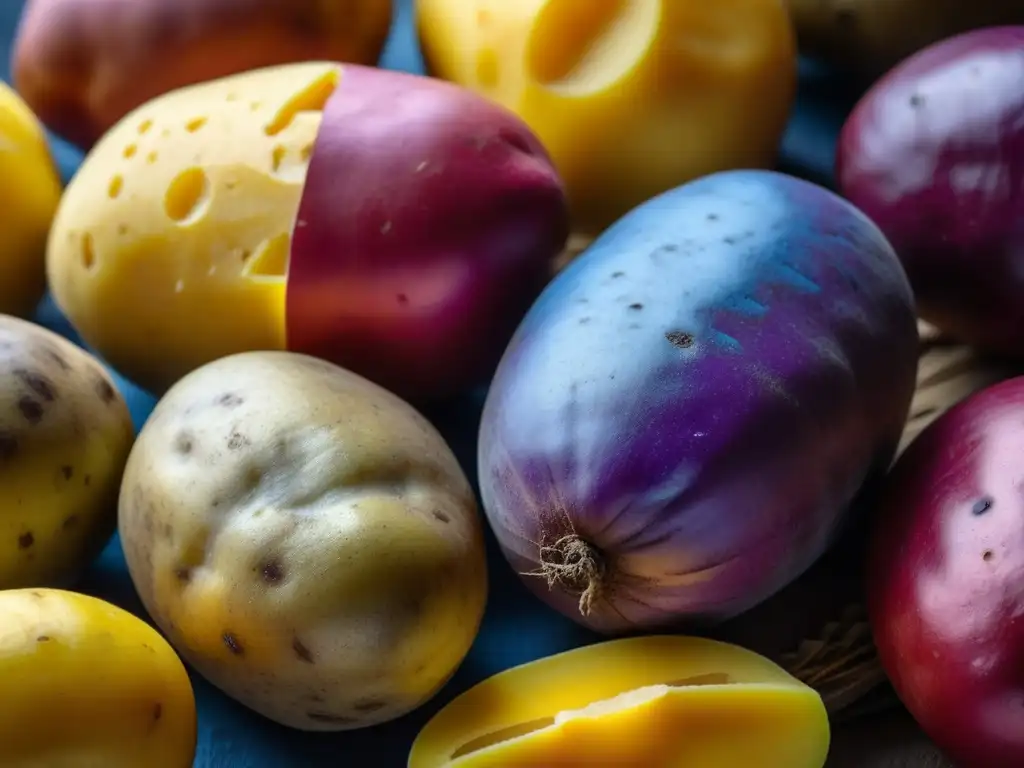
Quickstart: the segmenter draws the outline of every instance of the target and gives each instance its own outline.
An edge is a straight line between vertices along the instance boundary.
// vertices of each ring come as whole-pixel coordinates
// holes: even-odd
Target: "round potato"
[[[14,44],[12,71],[17,88],[47,124],[61,136],[87,149],[107,130],[136,106],[176,88],[270,65],[314,59],[376,64],[391,27],[393,0],[126,0],[28,0]]]
[[[0,740],[5,768],[72,768],[94,766],[106,768],[191,768],[196,747],[196,713],[192,687],[183,664],[161,635],[141,619],[102,600],[60,589],[0,590],[0,675],[3,681],[3,695],[0,699]]]
[[[115,529],[118,488],[135,432],[126,403],[101,364],[78,346],[38,325],[0,314],[0,589],[35,586],[69,586],[98,554]]]
[[[936,42],[969,30],[998,25],[1024,23],[1024,4],[1019,0],[786,0],[796,29],[801,52],[808,54],[864,81],[874,80],[912,54]]]
[[[35,116],[16,93],[0,80],[0,233],[0,313],[26,316],[34,309],[45,291],[45,252],[48,233],[61,196],[61,180],[49,152],[44,131]]]
[[[119,506],[119,526],[131,577],[148,610],[184,658],[225,693],[277,722],[303,730],[346,730],[379,723],[404,714],[432,697],[458,666],[475,638],[485,603],[487,587],[481,525],[472,491],[453,454],[427,420],[399,398],[362,378],[317,358],[284,352],[250,352],[224,358],[192,372],[167,392],[142,430],[127,465]]]

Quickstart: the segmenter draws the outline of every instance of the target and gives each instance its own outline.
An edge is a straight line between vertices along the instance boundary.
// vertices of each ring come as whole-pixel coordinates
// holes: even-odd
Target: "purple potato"
[[[837,178],[840,191],[879,225],[901,258],[913,288],[921,317],[961,340],[1004,355],[1024,357],[1024,187],[1024,26],[987,28],[958,36],[930,47],[905,61],[877,83],[854,108],[841,133],[837,157]]]
[[[882,233],[852,205],[819,186],[775,172],[743,170],[714,174],[653,198],[623,217],[549,285],[522,322],[504,356],[487,397],[479,442],[479,476],[486,513],[510,564],[544,601],[587,627],[608,634],[731,617],[758,604],[803,573],[834,540],[860,487],[891,464],[915,386],[918,338],[910,288],[900,263]]]

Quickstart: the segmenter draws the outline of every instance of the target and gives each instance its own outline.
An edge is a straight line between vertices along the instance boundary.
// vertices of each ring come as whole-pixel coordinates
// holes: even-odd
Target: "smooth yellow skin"
[[[287,352],[252,352],[224,358],[190,373],[168,392],[142,430],[128,462],[119,504],[119,526],[131,577],[148,610],[186,660],[224,692],[273,720],[303,730],[347,730],[386,721],[408,712],[432,697],[459,665],[475,638],[484,608],[487,586],[481,524],[472,491],[454,456],[431,425],[410,406],[382,388],[329,363]]]
[[[734,645],[685,636],[649,636],[609,641],[573,650],[498,673],[453,700],[424,727],[412,747],[408,768],[508,768],[630,766],[658,768],[823,768],[829,748],[830,729],[821,696],[766,658]]]
[[[60,590],[35,589],[0,591],[0,677],[3,693],[0,697],[0,740],[3,768],[191,768],[196,744],[196,711],[191,685],[183,664],[160,634],[138,617],[97,598]]]
[[[320,125],[322,105],[340,80],[340,64],[302,63],[252,71],[171,92],[131,112],[99,141],[69,184],[55,220],[47,254],[47,269],[54,299],[82,336],[118,370],[142,387],[160,394],[187,372],[220,357],[254,349],[284,349],[284,291],[291,234],[312,147]]]
[[[0,80],[0,313],[26,316],[34,309],[45,291],[45,251],[48,232],[59,202],[62,186],[58,171],[52,159],[41,124],[16,92]]]
[[[40,326],[16,318],[0,315],[0,589],[35,586],[70,586],[97,555],[115,530],[118,488],[135,434],[127,405],[103,366],[78,346]]]
[[[435,0],[416,0],[421,43],[431,73],[484,94],[519,114],[545,144],[567,185],[576,230],[593,235],[648,198],[697,177],[722,169],[773,166],[795,94],[797,75],[796,47],[784,0]]]

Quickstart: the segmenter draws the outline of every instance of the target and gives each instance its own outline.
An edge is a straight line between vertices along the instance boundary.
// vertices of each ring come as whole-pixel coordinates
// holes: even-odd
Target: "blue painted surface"
[[[199,711],[200,741],[194,768],[315,768],[322,766],[361,768],[401,768],[417,731],[437,709],[467,687],[505,668],[598,639],[546,609],[521,586],[490,541],[491,597],[481,632],[466,661],[448,686],[424,708],[398,721],[363,731],[331,735],[296,733],[275,725],[228,699],[197,676],[193,676]],[[855,96],[811,65],[802,69],[800,99],[784,141],[781,169],[826,184],[830,180],[836,133]],[[119,541],[114,539],[79,587],[146,617],[128,577]],[[475,478],[475,438],[483,397],[479,393],[429,415],[446,436],[471,478]],[[411,0],[395,0],[398,10],[395,27],[380,65],[416,73],[423,69],[411,19]],[[0,76],[9,80],[9,48],[23,0],[1,0],[0,5]],[[116,377],[138,427],[146,420],[155,400],[121,377]],[[48,299],[40,305],[37,321],[79,342],[70,326]],[[52,146],[66,180],[75,170],[81,155],[55,137]]]

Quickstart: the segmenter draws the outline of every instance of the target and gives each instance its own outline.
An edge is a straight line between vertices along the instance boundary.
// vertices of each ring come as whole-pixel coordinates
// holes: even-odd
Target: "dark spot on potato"
[[[175,578],[181,583],[186,584],[190,582],[192,577],[192,572],[190,568],[186,567],[180,567],[175,569],[174,574]]]
[[[629,305],[629,309],[634,311],[638,311],[643,309],[643,304],[641,303],[634,303]]]
[[[37,401],[27,395],[19,398],[17,406],[23,417],[31,424],[37,424],[41,421],[44,411],[43,406]]]
[[[104,378],[99,378],[96,382],[96,391],[101,400],[108,405],[116,399],[116,391],[109,381]]]
[[[275,560],[271,560],[264,563],[260,568],[261,576],[266,583],[275,585],[280,583],[284,578],[284,571],[279,561]]]
[[[991,550],[985,550],[982,555],[984,561],[988,562],[992,560],[994,556],[994,552]]]
[[[990,497],[986,496],[976,501],[972,508],[972,514],[976,516],[983,515],[991,509],[995,501]]]
[[[237,431],[233,431],[228,437],[227,446],[228,450],[238,450],[250,444],[250,440],[248,438]]]
[[[717,214],[713,213],[709,213],[706,217],[708,221],[718,221],[719,217]]]
[[[211,508],[215,508],[219,507],[220,503],[221,503],[219,499],[215,498],[211,500]]]
[[[17,378],[43,400],[47,402],[53,402],[56,398],[56,394],[54,386],[47,378],[38,373],[22,369],[18,369],[13,372]]]
[[[51,639],[49,636],[45,635],[39,635],[35,640],[39,643],[45,643],[50,641]]]
[[[72,478],[74,471],[72,466],[68,465],[63,465],[60,470],[62,476],[65,480],[69,480]]]
[[[910,106],[915,109],[921,107],[924,103],[924,97],[916,93],[910,96],[909,102]]]
[[[191,435],[185,432],[183,432],[178,434],[175,440],[175,449],[179,454],[187,455],[191,453],[194,447]]]
[[[728,245],[735,245],[738,241],[737,237],[732,236],[728,236],[723,238],[723,242]]]
[[[400,293],[396,295],[396,300],[398,304],[404,306],[408,304],[409,300],[408,296],[404,293]]]
[[[91,481],[92,479],[90,474],[85,474],[83,478],[83,484],[87,487],[91,485]]]
[[[440,510],[434,510],[432,514],[434,518],[443,523],[450,523],[450,517],[444,512]]]
[[[6,431],[0,431],[0,460],[9,460],[17,455],[19,448],[18,440],[16,436]]]
[[[77,526],[79,522],[79,516],[72,514],[65,519],[62,524],[62,528],[65,530],[69,530]]]
[[[231,653],[236,656],[240,656],[244,655],[244,648],[239,638],[230,632],[224,632],[222,635],[222,640],[224,644]]]
[[[162,703],[158,702],[153,706],[152,717],[154,722],[158,721],[162,718],[163,710]]]
[[[234,393],[224,393],[218,397],[216,403],[222,407],[231,408],[237,407],[244,402],[243,398]]]
[[[310,711],[306,713],[309,719],[316,722],[344,725],[353,724],[357,723],[359,719],[348,716],[315,711]]]
[[[589,317],[581,317],[579,321],[579,325],[584,325],[588,324],[591,320],[591,318]]]
[[[46,350],[45,353],[58,367],[65,371],[70,370],[70,365],[59,351],[51,348]]]
[[[161,533],[165,539],[169,540],[173,539],[173,527],[168,523],[164,523],[161,529]]]
[[[612,273],[611,278],[615,279],[623,277],[625,273],[621,271],[615,271],[617,272]]]
[[[365,699],[355,702],[354,709],[359,712],[368,713],[379,711],[387,706],[386,702],[378,699]]]
[[[693,346],[695,340],[692,334],[677,330],[673,330],[665,334],[666,339],[674,346],[683,349],[689,348]]]
[[[34,536],[32,532],[25,532],[18,537],[18,545],[20,549],[27,549],[33,546],[35,542]]]
[[[299,638],[293,638],[292,648],[297,657],[302,661],[309,664],[314,664],[315,662],[312,652]]]
[[[44,596],[41,592],[35,591],[33,591],[29,594],[34,598],[42,600]]]

